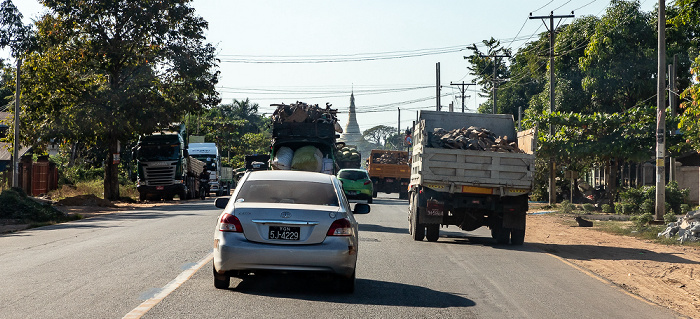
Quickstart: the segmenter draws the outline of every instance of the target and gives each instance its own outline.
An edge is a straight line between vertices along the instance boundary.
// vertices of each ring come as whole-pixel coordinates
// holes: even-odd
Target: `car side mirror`
[[[370,211],[370,205],[363,203],[356,203],[353,212],[355,214],[368,214]]]
[[[224,196],[226,197],[222,197],[216,198],[215,202],[215,206],[218,208],[222,208],[222,209],[226,207],[230,199],[230,196]]]

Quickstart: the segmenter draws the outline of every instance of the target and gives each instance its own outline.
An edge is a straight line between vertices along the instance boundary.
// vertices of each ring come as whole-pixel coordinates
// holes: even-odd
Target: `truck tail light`
[[[242,226],[239,219],[237,217],[227,213],[222,216],[220,222],[219,231],[226,232],[235,232],[242,233],[243,231]]]

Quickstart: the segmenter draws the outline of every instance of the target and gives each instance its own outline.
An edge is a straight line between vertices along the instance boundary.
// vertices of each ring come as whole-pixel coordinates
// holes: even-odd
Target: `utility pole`
[[[669,98],[670,116],[675,119],[676,115],[677,101],[677,91],[676,83],[677,75],[677,64],[678,58],[677,54],[674,54],[673,63],[669,65]],[[677,179],[676,172],[675,157],[669,157],[669,181],[674,181]],[[675,135],[675,129],[668,133],[672,136]]]
[[[666,76],[665,72],[666,64],[665,29],[665,0],[659,0],[658,13],[658,49],[657,72],[657,110],[656,151],[656,195],[655,220],[662,221],[665,213],[665,168],[664,164],[665,160],[665,113],[666,107],[665,103],[666,83]]]
[[[496,114],[497,107],[496,98],[496,88],[499,80],[497,78],[497,58],[510,57],[510,55],[502,55],[493,54],[489,55],[480,55],[481,57],[485,57],[494,58],[493,63],[494,61],[492,80],[491,78],[492,84],[492,97],[493,103],[492,110],[492,114]]]
[[[441,107],[440,94],[441,89],[440,86],[440,62],[439,62],[437,63],[436,64],[436,111],[440,111]]]
[[[466,95],[465,95],[467,87],[471,85],[476,85],[476,83],[464,83],[464,81],[461,82],[463,83],[454,83],[450,82],[450,85],[460,86],[461,97],[462,105],[462,113],[466,112],[465,111],[465,101]]]
[[[397,128],[399,136],[401,135],[401,121],[400,110],[400,106],[398,109],[398,124]]]
[[[19,148],[21,147],[19,141],[19,130],[20,100],[20,73],[22,61],[18,56],[17,60],[16,83],[15,109],[14,112],[14,124],[13,167],[12,183],[12,187],[19,187],[19,167],[18,169],[19,161]]]
[[[561,19],[566,18],[574,18],[573,10],[570,15],[559,15],[555,16],[552,10],[549,16],[532,16],[531,12],[529,19],[541,19],[539,20],[549,19],[549,24],[548,28],[549,34],[549,42],[550,46],[549,53],[550,91],[550,113],[554,112],[555,104],[554,106],[555,96],[554,89],[555,85],[554,70],[553,71],[554,63],[554,50],[555,28],[553,22],[555,18]],[[552,156],[550,160],[549,189],[549,204],[552,205],[556,203],[556,164]],[[554,129],[553,125],[550,125],[549,132],[550,139],[554,134]]]

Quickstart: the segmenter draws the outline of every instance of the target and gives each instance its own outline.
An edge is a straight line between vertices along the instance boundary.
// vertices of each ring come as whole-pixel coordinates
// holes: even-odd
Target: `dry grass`
[[[67,198],[83,195],[93,195],[104,200],[104,184],[103,180],[93,180],[89,181],[79,182],[75,185],[62,185],[59,189],[49,192],[47,197],[53,200],[58,201]],[[136,189],[135,185],[120,185],[119,188],[120,197],[130,198],[134,200],[138,200],[138,192]]]

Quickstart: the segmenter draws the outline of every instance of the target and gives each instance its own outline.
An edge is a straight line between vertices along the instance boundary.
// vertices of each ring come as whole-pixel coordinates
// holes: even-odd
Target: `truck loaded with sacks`
[[[429,241],[438,241],[441,226],[454,225],[466,231],[472,231],[483,226],[490,228],[492,237],[500,244],[522,245],[524,241],[528,198],[533,186],[533,175],[535,168],[535,157],[531,150],[519,149],[512,115],[498,114],[480,114],[428,111],[420,111],[413,133],[414,138],[409,189],[409,231],[415,241],[422,241],[425,237]]]
[[[337,110],[331,109],[328,103],[325,108],[301,102],[288,105],[284,104],[272,104],[277,107],[272,117],[272,135],[270,168],[280,170],[298,170],[336,174],[339,169],[336,163],[336,155],[337,149],[336,140],[342,130],[336,118]]]
[[[344,146],[340,147],[336,153],[336,162],[340,170],[341,169],[350,168],[354,168],[358,169],[361,168],[361,153],[357,150],[355,146],[351,146],[347,145],[349,146]]]

